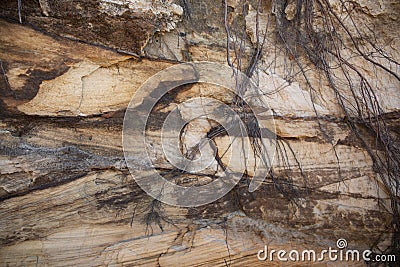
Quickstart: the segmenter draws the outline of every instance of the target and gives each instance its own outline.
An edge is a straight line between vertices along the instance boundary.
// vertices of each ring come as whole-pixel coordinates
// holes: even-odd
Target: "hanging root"
[[[267,42],[267,38],[269,27],[269,17],[268,15],[266,26],[263,33],[261,35],[260,25],[261,1],[256,1],[255,42],[250,56],[245,54],[246,35],[244,22],[234,17],[230,23],[228,19],[229,11],[227,1],[225,1],[225,27],[227,38],[227,62],[236,78],[236,85],[238,94],[233,101],[233,108],[240,114],[246,128],[247,133],[249,137],[254,158],[262,160],[262,139],[260,126],[246,103],[242,99],[249,85],[245,82],[238,81],[238,73],[243,72],[249,79],[252,78],[257,69],[259,61],[262,57],[262,52],[264,47]],[[283,170],[281,174],[276,174],[273,169],[268,173],[276,189],[286,197],[296,203],[295,199],[297,196],[291,175],[291,168],[289,164],[288,154],[291,154],[295,160],[305,184],[304,188],[307,189],[306,178],[302,170],[301,166],[289,144],[280,138],[277,142],[277,151],[279,164]],[[245,17],[250,1],[242,1],[237,5],[241,8],[238,17]],[[244,56],[249,56],[250,60],[245,68],[244,65]],[[234,198],[233,198],[235,202],[241,202]],[[255,76],[253,80],[257,80]],[[249,179],[245,180],[249,183]],[[232,58],[231,54],[235,55]],[[249,176],[245,175],[245,178]]]
[[[278,42],[275,46],[275,55],[282,50],[286,55],[284,62],[284,77],[289,83],[300,74],[309,92],[320,130],[326,140],[330,142],[335,153],[341,178],[339,159],[335,145],[320,123],[320,117],[314,104],[321,94],[309,75],[314,72],[330,86],[344,115],[344,120],[350,129],[361,142],[373,161],[373,167],[377,174],[377,182],[390,199],[390,212],[393,216],[392,243],[385,253],[395,254],[400,259],[400,214],[399,210],[400,154],[399,135],[389,127],[383,110],[376,94],[376,85],[371,81],[378,80],[382,73],[400,82],[400,75],[396,71],[400,65],[379,43],[372,29],[365,25],[357,25],[352,13],[357,8],[354,3],[340,0],[343,15],[338,15],[328,0],[294,0],[295,10],[293,18],[288,19],[285,10],[288,4],[287,0],[274,0],[273,3]],[[227,62],[236,78],[242,70],[250,79],[257,68],[257,63],[261,58],[268,28],[266,30],[264,36],[260,36],[259,25],[260,1],[257,2],[256,25],[256,43],[250,56],[245,51],[246,42],[245,23],[241,20],[247,13],[249,2],[241,0],[238,6],[242,8],[233,19],[226,0],[224,17],[227,40]],[[269,175],[278,191],[292,200],[296,198],[296,191],[291,178],[291,167],[288,155],[294,158],[305,183],[305,191],[308,191],[307,180],[295,155],[288,143],[278,137],[277,144],[277,158],[284,174],[277,176],[272,168]],[[244,102],[240,99],[246,90],[246,85],[237,81],[238,97],[233,101],[235,106],[243,115],[243,120],[250,135],[254,156],[259,156],[261,140],[258,124],[253,124]],[[374,75],[368,74],[353,62],[354,58],[364,61],[364,65],[375,71]],[[246,68],[244,68],[244,57],[250,58]],[[273,61],[268,67],[274,66]],[[372,249],[378,249],[375,245]]]
[[[171,223],[171,222],[166,216],[161,202],[156,199],[153,199],[147,208],[146,211],[144,218],[144,221],[146,225],[145,235],[152,235],[153,233],[153,225],[157,225],[161,231],[164,231],[163,224],[164,223]]]
[[[22,0],[18,0],[18,15],[19,23],[22,24],[21,7],[22,9]]]
[[[328,0],[296,0],[297,10],[294,19],[290,21],[285,18],[285,10],[286,1],[280,0],[275,0],[276,21],[278,34],[288,54],[292,55],[296,64],[308,86],[313,101],[318,92],[312,84],[304,67],[299,60],[300,55],[305,55],[318,72],[322,73],[336,97],[338,103],[352,132],[357,136],[372,159],[377,176],[378,183],[390,198],[393,230],[392,245],[384,252],[395,254],[400,258],[400,224],[399,203],[400,147],[399,140],[395,133],[390,130],[385,119],[384,112],[375,93],[377,89],[373,85],[371,79],[379,79],[377,70],[385,73],[400,82],[400,76],[390,67],[394,65],[398,67],[399,63],[395,60],[379,46],[375,36],[367,26],[362,28],[370,30],[369,36],[361,31],[359,25],[356,24],[348,4],[341,0],[342,9],[346,15],[346,23],[335,11]],[[369,67],[376,70],[375,77],[367,77],[359,67],[352,63],[352,57],[362,58]],[[344,45],[342,40],[347,40],[353,49],[351,57],[343,54]],[[319,14],[318,21],[314,14]]]

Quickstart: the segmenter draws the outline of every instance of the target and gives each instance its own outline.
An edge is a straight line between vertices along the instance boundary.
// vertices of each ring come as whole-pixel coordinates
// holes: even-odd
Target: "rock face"
[[[128,51],[132,53],[141,54],[150,37],[156,32],[162,32],[172,30],[184,11],[181,6],[163,1],[137,0],[127,0],[115,1],[111,0],[98,1],[94,0],[88,1],[56,1],[42,0],[40,1],[23,1],[21,8],[21,15],[20,20],[26,23],[31,23],[50,33],[58,34],[91,43],[101,45],[105,45],[119,50]],[[1,14],[9,18],[18,18],[18,7],[16,1],[10,1],[7,3],[3,3]]]
[[[339,92],[333,90],[329,79],[321,74],[321,66],[308,60],[305,52],[287,52],[279,34],[279,15],[288,26],[296,20],[297,1],[288,1],[282,11],[282,1],[238,1],[227,1],[226,14],[224,3],[209,1],[114,0],[66,1],[39,0],[33,1],[11,1],[0,3],[0,191],[0,266],[42,265],[47,266],[139,266],[251,266],[280,265],[280,261],[264,262],[257,260],[257,252],[267,244],[271,249],[314,249],[318,251],[336,246],[336,239],[345,238],[349,249],[387,249],[392,239],[392,219],[389,194],[380,181],[376,166],[368,150],[349,125],[349,120],[336,95],[341,93],[348,106],[356,107],[352,93],[339,83]],[[238,56],[232,49],[228,52],[224,17],[231,28],[230,45],[243,34],[245,40],[240,48],[242,72],[247,72],[257,50],[260,55],[252,78],[259,86],[273,114],[277,146],[271,172],[259,189],[252,193],[247,189],[256,159],[250,154],[248,175],[226,196],[210,204],[192,208],[169,206],[150,198],[135,182],[124,160],[122,134],[124,113],[133,96],[147,79],[160,71],[183,62],[208,61],[227,64],[227,57],[233,59]],[[340,51],[357,70],[375,87],[376,99],[389,131],[399,136],[400,111],[399,52],[400,5],[395,1],[368,1],[357,0],[348,2],[354,22],[373,27],[380,57],[373,57],[384,69],[360,56],[353,56],[356,50],[350,38],[343,38]],[[177,172],[162,155],[161,142],[162,123],[170,111],[177,107],[183,119],[197,111],[185,101],[201,96],[214,98],[224,104],[240,109],[232,93],[219,86],[202,83],[191,83],[177,88],[166,95],[155,106],[146,131],[153,149],[152,156],[159,170],[180,185],[207,184],[220,174],[220,166],[239,164],[222,152],[230,150],[230,140],[225,131],[220,131],[213,139],[219,160],[206,171],[195,174]],[[182,151],[189,153],[201,138],[209,137],[218,124],[203,118],[190,122],[185,128]],[[360,83],[356,72],[337,73],[334,67],[333,76]],[[345,17],[340,1],[325,1],[341,16]],[[375,141],[369,130],[361,128],[366,144]],[[260,48],[257,36],[265,34],[267,42]],[[362,43],[366,55],[371,44]],[[364,266],[363,261],[354,261],[353,266]],[[292,263],[298,267],[310,262]],[[348,262],[334,262],[339,265],[347,266]],[[345,18],[344,25],[353,23]],[[241,109],[244,116],[252,115]]]

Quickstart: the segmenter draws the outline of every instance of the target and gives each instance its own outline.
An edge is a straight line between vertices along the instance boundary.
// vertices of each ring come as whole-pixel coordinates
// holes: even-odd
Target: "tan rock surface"
[[[256,253],[266,245],[274,249],[326,249],[330,246],[336,248],[336,239],[345,238],[350,249],[367,250],[377,243],[382,248],[388,247],[391,241],[392,217],[388,211],[390,202],[375,171],[376,167],[365,147],[350,129],[333,91],[314,66],[305,64],[315,91],[309,90],[291,55],[283,51],[276,34],[276,1],[263,3],[259,27],[264,31],[269,16],[271,21],[265,46],[253,79],[261,88],[266,100],[256,99],[257,104],[268,104],[274,115],[278,148],[275,154],[272,171],[259,189],[252,193],[247,190],[255,160],[253,155],[249,156],[249,175],[224,197],[210,204],[194,208],[173,207],[156,202],[139,187],[130,173],[124,158],[122,136],[124,112],[131,98],[144,81],[159,71],[182,61],[210,61],[226,64],[226,38],[223,7],[214,1],[148,1],[125,0],[55,1],[42,0],[38,1],[22,1],[22,25],[9,20],[18,20],[17,1],[0,3],[0,22],[0,266],[311,266],[364,266],[363,262],[281,263],[260,262]],[[221,87],[207,84],[194,84],[180,87],[165,96],[156,106],[147,129],[149,155],[158,171],[176,183],[190,186],[206,184],[223,174],[220,165],[214,161],[210,168],[195,174],[182,174],[167,162],[161,142],[162,124],[169,112],[177,107],[182,119],[199,114],[198,108],[185,101],[201,96],[216,99],[239,110],[234,104],[233,95]],[[399,5],[392,0],[384,1],[355,0],[354,19],[376,26],[376,34],[382,37],[382,46],[394,59],[399,59],[398,16]],[[344,48],[343,52],[374,84],[389,129],[398,134],[400,100],[399,83],[394,77],[365,63],[360,57],[352,57],[354,50]],[[231,24],[235,15],[245,22],[246,40],[243,50],[243,66],[247,66],[254,51],[256,9],[252,3],[242,15],[240,1],[228,1],[228,19]],[[190,122],[184,129],[182,153],[189,152],[219,124],[202,118]],[[228,158],[230,143],[229,137],[223,132],[212,138],[222,162],[236,170],[242,169],[237,157]],[[289,22],[295,19],[295,1],[288,1],[284,14]],[[153,93],[146,91],[135,104],[139,106]],[[362,127],[366,142],[373,144],[375,139]],[[339,1],[329,1],[339,13]],[[398,66],[391,62],[388,66],[398,74]],[[137,166],[141,168],[142,160],[137,159]],[[246,109],[241,115],[251,116]],[[340,87],[346,97],[351,95]],[[351,47],[348,39],[342,42]],[[180,76],[172,74],[172,81]]]

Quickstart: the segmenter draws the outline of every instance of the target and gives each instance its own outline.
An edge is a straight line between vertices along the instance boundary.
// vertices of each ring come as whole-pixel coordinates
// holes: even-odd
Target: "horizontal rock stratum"
[[[382,251],[396,254],[396,210],[399,201],[396,189],[385,184],[397,181],[399,163],[400,87],[399,54],[400,4],[393,0],[377,1],[274,0],[270,1],[120,0],[60,1],[40,0],[36,1],[7,1],[0,5],[0,266],[281,266],[279,261],[267,262],[258,260],[257,254],[265,245],[274,250],[317,250],[336,248],[337,239],[347,239],[347,249]],[[133,96],[147,79],[163,70],[182,63],[201,61],[219,63],[244,72],[258,86],[265,102],[256,99],[257,105],[267,105],[272,116],[276,149],[270,172],[260,188],[250,194],[248,187],[258,160],[257,153],[249,154],[244,177],[227,195],[210,204],[189,208],[166,205],[150,197],[139,187],[126,164],[122,137],[125,112]],[[245,141],[257,145],[257,131],[249,126],[254,114],[231,91],[215,84],[190,82],[167,93],[154,107],[146,128],[148,153],[156,169],[168,179],[183,186],[205,185],[222,176],[226,165],[233,172],[242,172],[241,158],[230,158],[232,140],[217,122],[203,116],[186,123],[180,136],[181,152],[192,159],[198,157],[199,142],[207,138],[211,139],[208,149],[215,151],[215,160],[208,168],[197,173],[178,171],[165,156],[161,138],[164,120],[174,109],[182,120],[202,114],[201,108],[189,100],[200,97],[212,98],[236,111],[252,132]],[[363,261],[325,261],[319,262],[286,262],[284,266],[328,266],[365,266]],[[392,167],[384,170],[376,157],[386,158]],[[147,92],[137,97],[144,103],[156,93]],[[143,162],[137,158],[138,170]],[[272,117],[260,117],[267,122]]]

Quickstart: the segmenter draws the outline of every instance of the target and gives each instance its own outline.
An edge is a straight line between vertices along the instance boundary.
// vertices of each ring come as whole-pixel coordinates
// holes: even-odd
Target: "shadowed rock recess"
[[[336,247],[337,239],[347,239],[348,248],[361,251],[369,249],[378,254],[399,254],[400,244],[399,198],[400,136],[400,3],[395,0],[262,0],[233,0],[225,1],[197,0],[13,0],[0,3],[0,266],[282,266],[350,266],[366,266],[363,260],[329,262],[328,256],[322,261],[259,261],[256,253],[267,245],[271,250],[320,250]],[[133,95],[148,78],[162,70],[181,62],[208,61],[237,67],[257,83],[274,115],[277,143],[272,169],[260,188],[250,194],[248,188],[257,156],[250,156],[248,170],[231,192],[215,202],[195,208],[173,207],[154,200],[139,187],[130,173],[124,158],[122,136],[124,113]],[[192,152],[202,137],[210,137],[217,150],[216,161],[205,171],[194,174],[175,170],[162,154],[160,135],[162,124],[169,112],[181,103],[198,96],[211,97],[231,107],[244,117],[252,117],[246,108],[238,104],[237,97],[224,88],[212,84],[194,83],[175,88],[158,102],[150,116],[146,131],[151,148],[149,154],[160,173],[177,184],[188,186],[206,184],[219,176],[223,166],[237,163],[222,152],[230,150],[230,138],[215,121],[199,118],[188,123],[181,137],[183,152]],[[185,103],[179,110],[182,119],[198,109]]]

